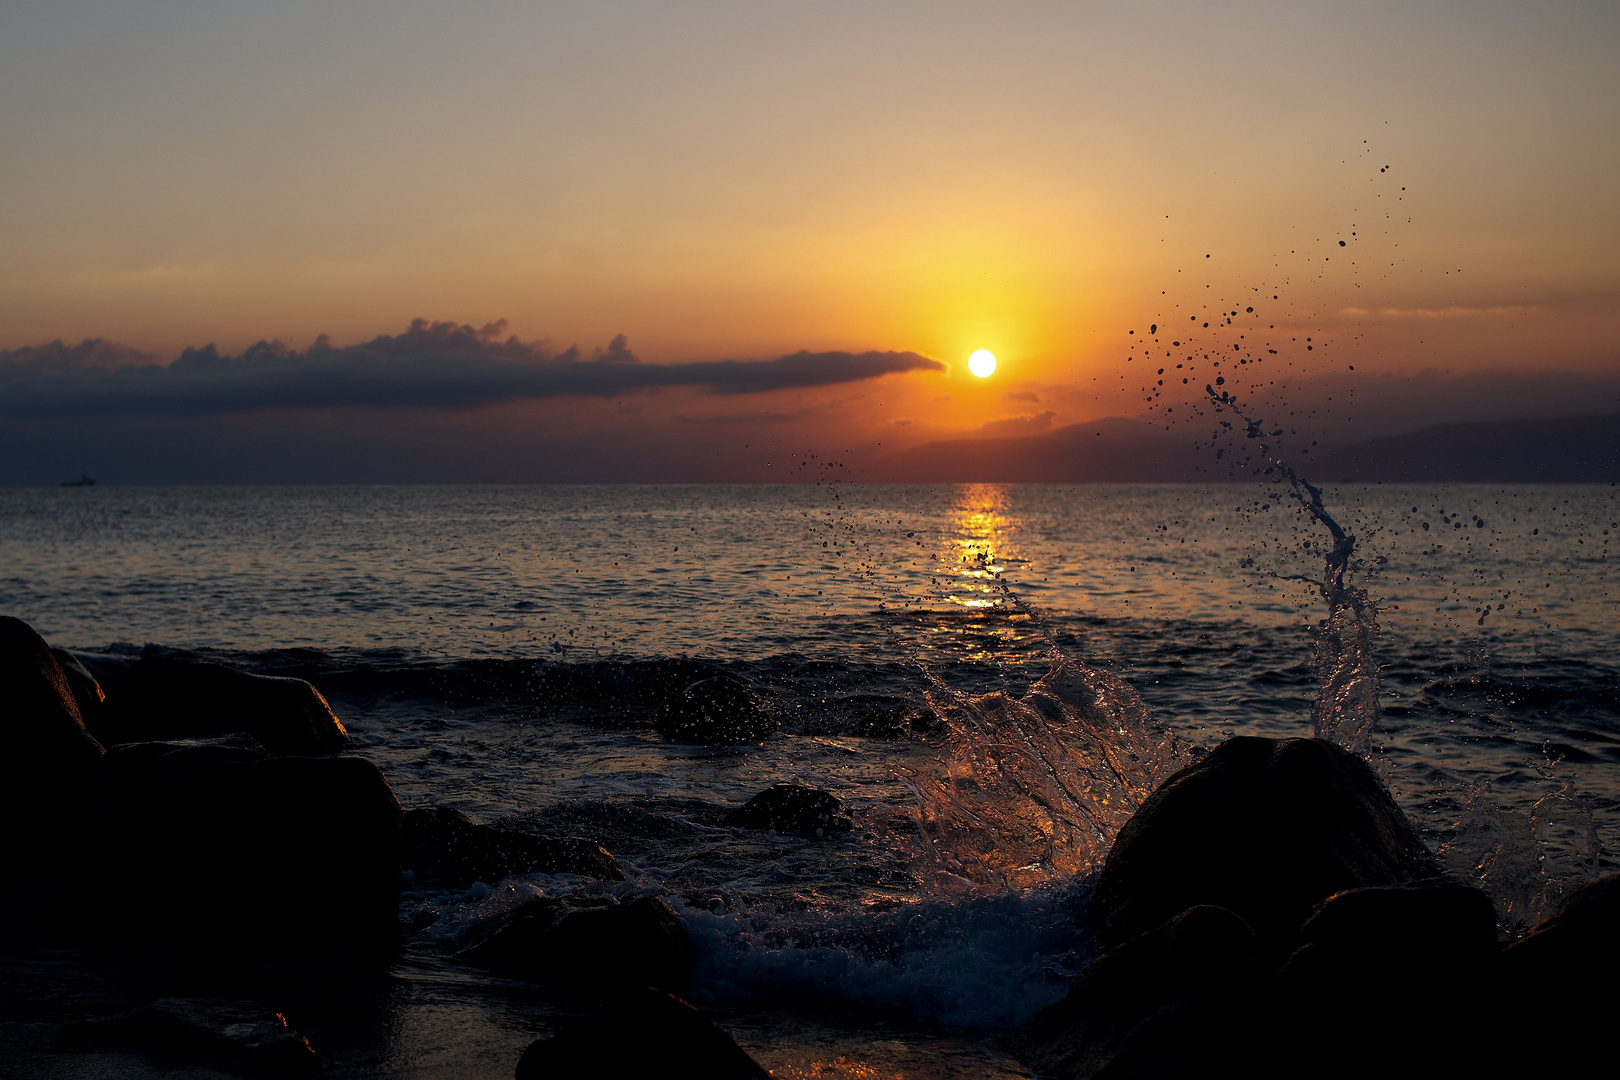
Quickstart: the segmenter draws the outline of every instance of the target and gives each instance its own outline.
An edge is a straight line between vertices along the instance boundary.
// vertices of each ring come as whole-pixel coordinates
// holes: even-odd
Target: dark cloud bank
[[[0,484],[52,484],[88,472],[103,483],[718,482],[798,481],[821,475],[800,463],[836,459],[846,479],[910,482],[1205,482],[1247,478],[1241,447],[1217,462],[1208,442],[1210,418],[1160,425],[1123,417],[1062,427],[1051,413],[991,421],[972,436],[909,447],[847,444],[833,406],[694,415],[694,395],[735,395],[859,382],[898,372],[939,370],[940,364],[908,352],[800,353],[769,360],[644,364],[619,339],[589,355],[501,337],[504,323],[483,328],[419,321],[402,334],[342,348],[323,340],[301,352],[263,343],[230,357],[212,347],[190,350],[172,363],[102,340],[0,352]],[[1558,372],[1359,376],[1342,373],[1267,387],[1246,401],[1271,426],[1287,429],[1280,448],[1307,473],[1324,481],[1620,481],[1620,374]],[[664,387],[682,396],[658,400],[647,395]]]
[[[236,355],[221,354],[214,345],[187,350],[167,367],[142,353],[98,340],[71,347],[59,343],[0,354],[0,417],[18,419],[136,416],[200,417],[275,409],[401,408],[462,410],[521,400],[569,396],[610,397],[663,387],[692,386],[725,395],[849,383],[907,371],[942,370],[942,364],[911,352],[804,352],[758,361],[719,360],[665,364],[641,364],[621,336],[587,359],[576,347],[554,353],[541,344],[500,337],[504,321],[481,328],[417,319],[406,332],[351,346],[332,346],[324,337],[305,351],[291,350],[278,343],[261,342]]]

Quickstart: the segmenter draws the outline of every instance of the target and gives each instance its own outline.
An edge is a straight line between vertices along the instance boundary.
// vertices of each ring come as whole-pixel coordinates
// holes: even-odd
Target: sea
[[[1113,833],[1156,782],[1231,735],[1331,736],[1365,755],[1448,868],[1490,892],[1508,936],[1535,922],[1573,884],[1613,869],[1620,846],[1620,492],[1612,486],[1327,485],[1322,506],[1356,541],[1342,589],[1326,579],[1334,540],[1286,479],[1194,485],[862,485],[807,460],[812,482],[783,486],[114,487],[0,490],[0,612],[24,618],[53,644],[113,664],[159,649],[314,682],[407,808],[448,805],[488,824],[597,838],[627,869],[625,883],[531,874],[444,892],[406,877],[401,914],[408,945],[393,969],[367,986],[276,1001],[337,1077],[509,1077],[521,1050],[572,1015],[538,988],[459,965],[450,954],[482,922],[531,897],[577,892],[663,896],[692,935],[699,962],[690,998],[779,1078],[1024,1077],[1006,1035],[1063,992],[1095,950],[1077,923]],[[19,1050],[61,1010],[142,992],[138,967],[111,978],[89,959],[67,955],[12,968],[37,1010],[3,1024],[18,1076],[231,1076],[128,1056]],[[780,728],[758,745],[693,747],[660,738],[640,687],[673,658],[697,660],[747,681]],[[782,780],[833,792],[856,823],[849,834],[789,835],[726,826],[725,813]]]

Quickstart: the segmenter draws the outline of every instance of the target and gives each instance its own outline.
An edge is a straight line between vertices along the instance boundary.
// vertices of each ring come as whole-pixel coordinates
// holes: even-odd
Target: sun
[[[987,378],[996,370],[997,360],[993,353],[987,350],[980,349],[971,354],[968,361],[970,372],[980,378]]]

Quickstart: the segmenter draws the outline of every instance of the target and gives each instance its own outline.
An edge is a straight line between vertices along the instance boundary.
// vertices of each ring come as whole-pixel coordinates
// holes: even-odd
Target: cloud
[[[629,349],[623,334],[587,361],[575,347],[553,353],[544,343],[524,343],[514,336],[501,340],[505,320],[480,327],[416,319],[402,335],[382,335],[367,343],[337,347],[324,336],[302,353],[275,342],[259,342],[237,355],[221,354],[214,345],[187,349],[167,367],[140,353],[98,340],[70,347],[61,343],[0,353],[0,417],[19,418],[114,416],[200,416],[302,408],[409,408],[460,410],[525,399],[571,396],[609,397],[664,387],[691,386],[730,395],[856,382],[902,372],[943,370],[942,364],[912,352],[800,352],[774,359],[698,361],[669,364],[643,364]]]
[[[975,434],[981,437],[1005,437],[1026,435],[1050,429],[1056,413],[1050,410],[1031,416],[1015,417],[989,422],[981,426]]]

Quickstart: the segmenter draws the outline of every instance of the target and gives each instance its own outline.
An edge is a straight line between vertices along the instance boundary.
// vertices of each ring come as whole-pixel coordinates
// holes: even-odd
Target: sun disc
[[[987,350],[980,349],[974,352],[969,357],[968,364],[970,371],[979,378],[987,378],[995,371],[997,364],[995,356]]]

